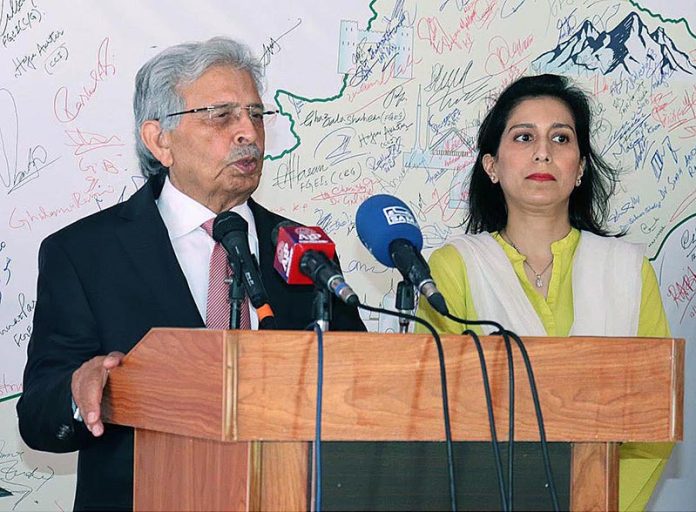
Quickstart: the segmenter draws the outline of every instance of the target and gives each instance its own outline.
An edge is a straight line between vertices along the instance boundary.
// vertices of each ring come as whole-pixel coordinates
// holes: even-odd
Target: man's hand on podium
[[[105,356],[97,356],[83,363],[72,375],[71,387],[75,410],[74,419],[82,419],[90,432],[96,437],[102,436],[104,428],[101,418],[101,403],[104,387],[107,381],[110,370],[120,365],[124,354],[114,351]]]

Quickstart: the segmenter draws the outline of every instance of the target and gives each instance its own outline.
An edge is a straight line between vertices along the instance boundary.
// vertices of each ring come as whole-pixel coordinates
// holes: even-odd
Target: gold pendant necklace
[[[550,267],[553,263],[553,256],[550,261],[541,272],[538,272],[528,263],[526,255],[523,254],[505,232],[500,232],[501,237],[505,240],[520,254],[526,258],[523,262],[535,276],[535,285],[537,288],[541,288],[545,285],[542,277]]]

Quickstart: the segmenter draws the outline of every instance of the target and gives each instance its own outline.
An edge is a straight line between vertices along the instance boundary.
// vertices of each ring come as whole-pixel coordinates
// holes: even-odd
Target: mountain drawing
[[[689,75],[696,75],[696,67],[691,62],[687,54],[679,50],[671,38],[667,35],[661,26],[651,33],[637,13],[631,12],[611,30],[599,32],[589,20],[585,21],[577,32],[558,44],[555,48],[541,55],[532,62],[532,69],[539,73],[548,72],[561,74],[598,73],[608,76],[627,73],[633,77],[648,76],[661,79],[659,81],[682,74]]]

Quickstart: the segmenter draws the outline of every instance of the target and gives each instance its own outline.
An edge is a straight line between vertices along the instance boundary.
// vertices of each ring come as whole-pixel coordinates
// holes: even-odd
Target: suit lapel
[[[132,262],[138,277],[153,298],[153,307],[159,309],[163,316],[163,325],[187,327],[203,327],[204,323],[199,313],[170,241],[166,228],[157,208],[155,200],[161,190],[162,180],[156,177],[151,179],[124,204],[120,214],[124,222],[117,228],[117,235],[127,256]]]
[[[296,314],[297,311],[310,310],[312,295],[305,286],[288,286],[283,280],[273,266],[275,254],[275,247],[272,241],[272,233],[277,224],[286,219],[267,210],[250,198],[249,205],[255,220],[259,245],[259,263],[261,278],[268,293],[270,302],[274,312],[279,328],[303,328],[302,321]]]
[[[272,231],[276,224],[280,221],[275,218],[276,216],[261,206],[250,197],[248,203],[253,215],[256,224],[257,236],[259,244],[259,263],[262,268],[269,267],[266,263],[270,260],[270,269],[272,268],[275,249],[272,243],[271,236]]]

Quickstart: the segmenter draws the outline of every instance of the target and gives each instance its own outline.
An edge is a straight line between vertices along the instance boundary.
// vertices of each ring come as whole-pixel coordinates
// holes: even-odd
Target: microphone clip
[[[229,329],[239,329],[241,324],[241,313],[244,306],[244,299],[246,295],[242,279],[234,275],[233,275],[225,279],[225,282],[229,284],[230,321]]]
[[[395,300],[395,308],[401,313],[413,314],[415,309],[415,286],[407,279],[403,279],[397,284],[397,288]],[[403,334],[408,332],[410,319],[400,316],[398,317],[399,327],[399,332]]]
[[[312,306],[313,316],[320,329],[324,332],[328,331],[332,317],[332,295],[333,295],[329,289],[318,284],[315,288],[315,293]]]

